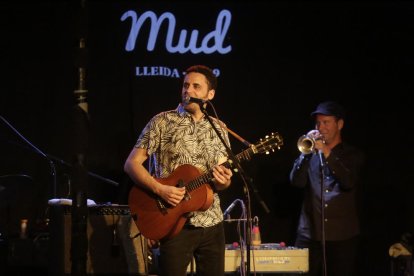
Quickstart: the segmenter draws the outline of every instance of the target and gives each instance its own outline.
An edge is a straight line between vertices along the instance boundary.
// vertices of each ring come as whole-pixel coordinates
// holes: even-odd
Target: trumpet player
[[[302,248],[309,248],[309,275],[314,276],[318,275],[331,276],[346,276],[357,275],[357,256],[359,240],[360,228],[357,206],[357,189],[364,157],[361,151],[343,141],[341,133],[345,123],[345,111],[337,102],[327,101],[319,104],[311,114],[315,124],[315,129],[310,131],[298,140],[298,147],[301,153],[295,161],[290,174],[290,181],[293,186],[304,189],[304,196],[297,231],[295,246]]]

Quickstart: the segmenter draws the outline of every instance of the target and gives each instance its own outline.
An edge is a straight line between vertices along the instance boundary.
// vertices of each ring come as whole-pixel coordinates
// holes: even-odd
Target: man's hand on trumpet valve
[[[314,143],[314,150],[317,152],[322,152],[326,158],[330,155],[331,149],[327,146],[326,141],[323,135],[317,130],[312,130],[308,132],[307,135],[309,138],[313,139]]]
[[[315,141],[320,140],[324,141],[324,137],[323,136],[319,131],[315,129],[316,130],[312,130],[310,131],[305,135],[307,136]]]
[[[316,152],[321,151],[323,152],[326,157],[328,156],[330,152],[326,146],[326,144],[324,136],[319,131],[315,129],[310,131],[306,134],[308,137],[314,141],[314,149]]]

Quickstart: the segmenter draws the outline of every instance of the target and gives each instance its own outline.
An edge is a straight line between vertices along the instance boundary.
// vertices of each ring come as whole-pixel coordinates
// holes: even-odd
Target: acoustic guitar
[[[160,184],[181,187],[186,187],[186,194],[181,202],[176,206],[172,206],[167,203],[160,197],[146,189],[134,184],[129,193],[128,202],[132,217],[138,228],[143,236],[150,239],[157,240],[165,238],[170,238],[176,235],[180,232],[186,221],[188,213],[196,211],[205,211],[210,207],[213,201],[213,190],[210,183],[213,178],[212,171],[203,174],[194,166],[188,164],[184,164],[176,168],[168,177],[155,179],[161,183]],[[280,149],[283,144],[283,138],[277,133],[272,133],[242,152],[236,155],[237,161],[243,161],[250,160],[252,155],[263,153],[268,154]],[[229,158],[223,165],[229,168],[233,168],[233,163]]]

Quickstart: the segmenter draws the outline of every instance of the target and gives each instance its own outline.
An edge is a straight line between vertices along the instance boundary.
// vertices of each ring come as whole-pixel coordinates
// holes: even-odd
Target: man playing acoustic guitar
[[[200,108],[201,103],[214,99],[217,80],[211,69],[202,65],[195,65],[186,70],[181,93],[182,100],[176,109],[159,113],[152,118],[141,133],[124,166],[124,170],[135,183],[129,195],[129,204],[133,218],[141,232],[148,239],[160,241],[159,267],[161,275],[171,275],[175,276],[186,275],[187,267],[194,256],[197,274],[215,276],[224,275],[224,263],[225,241],[223,225],[223,216],[217,191],[227,188],[231,184],[232,171],[224,164],[227,159],[227,153],[225,147]],[[225,142],[230,145],[227,132],[216,119],[212,118],[215,125]],[[148,169],[144,168],[144,162],[148,159]]]

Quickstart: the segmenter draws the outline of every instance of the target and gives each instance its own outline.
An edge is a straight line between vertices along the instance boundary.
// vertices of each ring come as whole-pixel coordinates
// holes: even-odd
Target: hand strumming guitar
[[[166,202],[172,206],[177,206],[181,201],[184,197],[186,192],[185,187],[179,187],[164,185],[160,183],[159,184],[156,190],[156,194],[162,198]],[[212,173],[214,177],[213,181],[215,185],[218,190],[222,190],[228,187],[231,182],[231,178],[233,174],[231,170],[222,165],[218,165],[213,168]]]
[[[185,187],[179,187],[164,185],[158,182],[159,184],[157,188],[157,195],[163,199],[166,202],[172,206],[177,206],[181,201],[184,197],[186,191]]]

